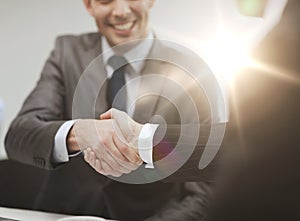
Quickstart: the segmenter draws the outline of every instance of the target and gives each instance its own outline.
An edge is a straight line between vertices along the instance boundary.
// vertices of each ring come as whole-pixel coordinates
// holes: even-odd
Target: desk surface
[[[20,220],[23,221],[42,221],[40,220],[47,221],[55,221],[60,218],[67,217],[69,216],[65,215],[50,213],[35,211],[25,210],[21,209],[17,209],[2,207],[0,207],[0,216],[2,217]]]
[[[0,217],[2,217],[19,220],[22,221],[57,221],[57,219],[68,217],[72,217],[70,215],[66,215],[51,213],[36,211],[27,210],[10,208],[2,207],[0,207]]]

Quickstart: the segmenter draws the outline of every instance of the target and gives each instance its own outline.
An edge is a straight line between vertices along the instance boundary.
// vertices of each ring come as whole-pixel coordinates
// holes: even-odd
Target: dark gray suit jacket
[[[30,93],[17,117],[12,123],[5,140],[7,153],[10,158],[24,163],[47,169],[54,169],[44,172],[47,174],[36,201],[36,209],[65,213],[98,215],[121,220],[141,220],[161,211],[171,201],[181,201],[189,191],[184,183],[178,184],[157,182],[139,185],[126,184],[114,181],[97,173],[85,163],[82,156],[71,158],[69,162],[64,164],[56,164],[52,162],[51,158],[55,135],[58,129],[65,121],[74,118],[96,118],[109,108],[105,99],[106,87],[106,75],[104,66],[101,59],[96,58],[101,52],[100,34],[95,33],[78,36],[66,36],[57,38],[55,47],[47,61],[35,89]],[[153,78],[142,78],[140,94],[145,95],[138,101],[133,118],[137,121],[143,123],[148,122],[153,115],[162,115],[167,123],[177,125],[201,122],[210,125],[210,108],[204,92],[195,80],[186,71],[201,71],[203,79],[209,79],[211,73],[206,65],[202,60],[195,57],[188,57],[185,52],[179,52],[156,41],[149,55],[142,73],[143,76],[157,76]],[[210,126],[196,134],[200,136],[196,145],[201,152],[206,141]],[[146,176],[148,171],[141,167],[136,173]],[[197,178],[205,181],[210,180],[206,170],[204,175]],[[177,66],[160,59],[166,57],[176,62]],[[188,106],[189,102],[193,103],[195,111]]]

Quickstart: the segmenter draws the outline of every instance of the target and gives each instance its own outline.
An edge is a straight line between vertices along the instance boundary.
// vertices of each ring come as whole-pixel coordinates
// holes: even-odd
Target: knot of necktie
[[[112,67],[114,71],[118,70],[118,69],[123,67],[127,64],[128,64],[127,60],[122,56],[119,56],[115,55],[111,57],[110,57],[108,61],[108,64]]]

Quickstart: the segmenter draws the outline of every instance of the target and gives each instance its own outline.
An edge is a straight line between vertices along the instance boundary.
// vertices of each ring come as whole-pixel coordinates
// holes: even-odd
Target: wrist
[[[76,123],[75,123],[70,130],[67,136],[67,140],[66,142],[68,153],[68,154],[72,154],[77,152],[80,151],[80,148],[78,144],[77,143],[76,138],[75,131],[74,127]]]
[[[142,129],[145,124],[140,124],[138,122],[134,128],[134,134],[137,136],[135,137],[139,137],[140,133]]]
[[[138,149],[138,142],[139,136],[144,125],[145,124],[140,124],[136,122],[135,123],[132,128],[132,133],[128,141],[129,141],[129,142],[134,149]]]

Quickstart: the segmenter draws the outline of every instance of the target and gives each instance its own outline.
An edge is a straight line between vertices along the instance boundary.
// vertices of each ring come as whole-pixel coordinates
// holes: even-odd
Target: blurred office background
[[[34,86],[38,78],[44,63],[53,47],[56,36],[64,34],[78,34],[97,30],[93,20],[87,13],[81,0],[54,0],[50,1],[40,0],[1,0],[0,5],[0,97],[3,102],[3,109],[0,136],[0,159],[6,159],[4,147],[4,137],[10,123],[20,108],[25,98]],[[248,53],[251,49],[276,23],[280,17],[282,6],[286,0],[267,0],[271,7],[266,10],[252,13],[253,4],[246,7],[236,2],[244,0],[157,0],[151,15],[151,22],[155,28],[156,33],[163,38],[182,44],[190,48],[203,57],[222,81],[226,81],[246,62]],[[244,11],[244,15],[241,14],[241,7]],[[255,0],[249,0],[255,3]]]

